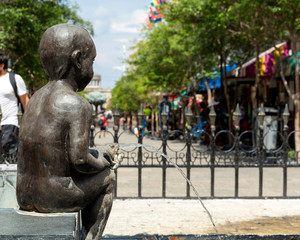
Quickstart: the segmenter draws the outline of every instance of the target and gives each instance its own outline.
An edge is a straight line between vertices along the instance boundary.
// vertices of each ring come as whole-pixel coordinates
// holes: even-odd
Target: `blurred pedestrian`
[[[99,128],[100,126],[99,138],[101,138],[101,133],[103,136],[104,137],[105,137],[107,126],[107,120],[104,114],[101,114],[98,121]]]
[[[2,148],[6,154],[12,154],[17,151],[18,135],[19,130],[18,125],[18,117],[17,117],[19,106],[19,101],[22,105],[24,111],[29,101],[26,86],[23,79],[20,75],[12,73],[7,71],[8,65],[8,56],[3,53],[0,53],[0,80],[1,84],[0,93],[0,101],[2,113],[1,125],[2,129],[1,134],[1,144]]]

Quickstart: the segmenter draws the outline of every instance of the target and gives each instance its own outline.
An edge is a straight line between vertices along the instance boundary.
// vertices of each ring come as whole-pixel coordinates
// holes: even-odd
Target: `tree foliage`
[[[228,64],[235,63],[242,64],[260,53],[282,41],[299,41],[299,1],[293,0],[237,0],[176,0],[169,5],[169,10],[165,12],[165,23],[156,26],[151,30],[146,30],[144,39],[136,44],[134,53],[130,57],[128,61],[132,78],[139,79],[149,92],[158,91],[163,91],[178,92],[190,82],[195,82],[195,76],[199,73],[203,75],[217,68],[221,68]],[[226,95],[227,80],[224,75],[222,84]],[[229,104],[229,96],[227,96],[227,107],[229,113],[232,108]],[[255,92],[260,80],[257,73]],[[121,87],[117,83],[116,88]]]
[[[121,80],[116,83],[116,87],[112,91],[111,107],[113,108],[117,105],[119,109],[127,111],[133,111],[133,112],[138,110],[140,105],[145,102],[148,102],[154,105],[158,103],[155,97],[153,99],[153,93],[150,92],[148,87],[144,84],[146,80],[142,79],[140,75],[133,74],[129,74],[122,76]]]
[[[0,0],[0,16],[1,20],[0,25],[0,50],[6,52],[11,59],[11,69],[22,76],[30,89],[36,89],[44,85],[47,80],[45,77],[39,58],[39,43],[43,33],[48,28],[56,24],[69,22],[83,27],[90,31],[93,35],[93,29],[91,23],[82,19],[77,13],[77,7],[70,4],[68,0],[57,0],[53,1],[47,0]]]

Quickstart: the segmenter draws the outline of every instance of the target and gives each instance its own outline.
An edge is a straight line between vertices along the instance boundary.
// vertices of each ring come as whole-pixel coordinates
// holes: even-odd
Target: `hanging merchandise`
[[[260,76],[265,77],[269,77],[273,75],[274,73],[274,68],[280,57],[280,55],[284,57],[288,56],[289,55],[290,45],[286,42],[282,42],[284,43],[277,44],[276,47],[273,47],[259,54],[259,72]],[[241,77],[255,77],[256,75],[256,58],[252,59],[236,69],[232,74]],[[276,76],[276,71],[275,74]]]
[[[198,104],[203,102],[204,98],[202,94],[196,94],[196,103]]]

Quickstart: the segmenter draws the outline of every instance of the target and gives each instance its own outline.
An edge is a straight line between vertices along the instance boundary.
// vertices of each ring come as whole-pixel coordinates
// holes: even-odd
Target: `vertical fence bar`
[[[260,130],[259,143],[259,155],[258,153],[259,159],[258,158],[259,164],[259,197],[262,197],[263,191],[263,164],[265,155],[264,153],[264,149],[263,144],[264,146],[263,139],[264,139],[263,134],[263,130]]]
[[[167,154],[166,150],[167,146],[168,126],[167,127],[168,121],[168,113],[166,107],[167,106],[163,106],[162,113],[161,112],[162,128],[162,143],[163,153],[166,154]],[[162,173],[162,197],[165,198],[166,196],[166,159],[163,155],[162,157],[163,164]]]
[[[284,113],[283,111],[282,116],[284,124],[283,130],[284,132],[284,157],[283,162],[284,160],[283,175],[283,197],[287,197],[287,170],[288,152],[288,134],[287,136],[288,126],[289,116],[290,114],[288,109],[288,105],[286,103]]]
[[[117,106],[116,104],[115,111],[113,112],[114,122],[114,128],[113,126],[114,134],[114,143],[117,144],[118,144],[118,139],[119,141],[118,137],[119,125],[120,114]],[[114,196],[117,197],[117,185],[118,173],[117,169],[113,172],[115,172],[115,181]]]
[[[211,198],[214,198],[215,180],[215,153],[216,147],[215,134],[216,128],[215,124],[216,118],[217,116],[213,105],[209,113],[210,125],[212,135],[211,138]]]
[[[187,168],[187,179],[189,179],[190,181],[191,177],[190,173],[191,167],[191,133],[190,128],[187,128],[187,132],[186,130],[187,136],[187,150],[186,154]],[[189,198],[190,198],[190,186],[188,182],[186,184],[186,197]]]
[[[142,196],[142,147],[139,147],[138,150],[138,197],[141,198]],[[139,134],[138,139],[138,143],[141,144],[143,143],[143,126],[142,124],[144,116],[143,107],[141,104],[140,109],[137,115],[138,119],[138,130]]]
[[[241,113],[240,108],[238,103],[235,110],[235,111],[233,114],[233,121],[235,128],[235,166],[235,195],[236,199],[238,197],[239,185],[239,135],[240,127],[239,125],[241,117]]]
[[[162,197],[165,198],[166,196],[166,159],[163,155],[162,159],[163,163],[162,176]],[[166,156],[167,152],[166,153],[167,140],[167,132],[165,131],[163,131],[163,142],[162,140],[163,147],[162,145],[163,149],[163,152]]]
[[[215,188],[215,147],[216,149],[215,142],[215,137],[214,133],[213,133],[211,141],[211,198],[214,198],[215,196],[214,190]]]
[[[239,194],[238,191],[239,193],[239,141],[238,130],[236,130],[235,139],[235,197],[237,198]]]
[[[264,129],[264,118],[265,116],[264,107],[262,103],[261,106],[259,109],[258,117],[259,123],[259,136],[258,143],[259,145],[257,149],[258,151],[258,155],[257,153],[259,164],[259,197],[262,197],[263,189],[263,163],[265,159],[264,142],[264,135],[263,137]]]
[[[284,164],[283,167],[283,197],[287,197],[287,166],[288,156],[287,139],[287,130],[285,130],[284,133],[284,145],[283,152],[284,150],[283,159]]]
[[[191,108],[189,105],[185,114],[186,119],[188,124],[186,128],[186,141],[187,147],[186,158],[186,162],[187,166],[186,167],[187,175],[187,179],[190,180],[191,180],[191,135],[192,123],[194,118],[194,114],[192,113]],[[186,197],[189,198],[190,198],[190,186],[188,182],[186,184]]]
[[[118,125],[115,125],[113,129],[114,131],[114,143],[117,144],[118,144],[118,133],[119,129]],[[115,176],[115,183],[114,196],[117,197],[117,184],[118,174],[118,170],[116,169],[114,170]]]
[[[118,169],[115,169],[115,192],[114,190],[115,197],[117,197],[118,191],[117,193],[118,185]],[[118,134],[119,128],[118,126],[114,126],[114,143],[118,144],[119,142]]]
[[[95,128],[93,124],[92,124],[90,128],[90,134],[89,147],[94,147],[95,146],[94,139],[94,134]]]
[[[142,196],[142,147],[139,147],[138,150],[138,197],[141,198]],[[139,128],[139,130],[138,143],[141,144],[143,143],[142,128]]]

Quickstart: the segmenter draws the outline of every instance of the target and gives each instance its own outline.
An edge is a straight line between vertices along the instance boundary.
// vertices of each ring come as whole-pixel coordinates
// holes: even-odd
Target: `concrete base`
[[[66,213],[44,214],[32,212],[28,212],[12,209],[0,209],[0,239],[11,240],[9,239],[30,240],[71,240],[80,240],[80,218],[78,213]]]

